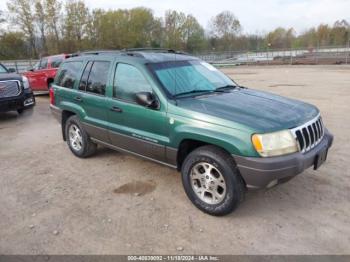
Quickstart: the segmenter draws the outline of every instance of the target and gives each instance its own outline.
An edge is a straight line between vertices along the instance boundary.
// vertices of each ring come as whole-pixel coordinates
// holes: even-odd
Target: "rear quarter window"
[[[82,65],[82,61],[71,61],[73,62],[69,62],[63,63],[59,71],[55,80],[55,84],[62,87],[70,88],[72,89],[79,78],[79,73]]]

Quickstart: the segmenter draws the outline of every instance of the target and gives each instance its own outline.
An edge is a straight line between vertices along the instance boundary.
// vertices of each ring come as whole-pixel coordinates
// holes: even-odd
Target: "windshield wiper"
[[[235,85],[234,85],[224,85],[226,86],[219,87],[214,90],[217,91],[226,91],[224,90],[235,89],[239,87]]]
[[[222,93],[227,92],[228,89],[233,89],[238,88],[238,86],[232,85],[227,85],[225,86],[219,87],[215,89],[211,90],[207,89],[196,89],[189,91],[180,93],[173,95],[173,97],[177,97],[185,95],[200,93],[214,93],[218,92]]]
[[[204,90],[197,89],[196,89],[189,91],[180,93],[173,95],[173,97],[177,97],[185,95],[200,93],[211,92],[209,93],[214,92],[217,90],[212,90],[204,89],[206,90],[202,89]]]

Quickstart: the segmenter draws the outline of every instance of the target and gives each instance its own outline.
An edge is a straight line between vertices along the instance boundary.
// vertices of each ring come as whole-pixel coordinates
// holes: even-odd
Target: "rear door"
[[[104,142],[108,142],[108,130],[107,113],[109,109],[106,102],[106,89],[108,84],[111,62],[102,60],[96,60],[92,61],[87,61],[78,87],[80,93],[78,97],[76,97],[76,101],[80,103],[85,112],[84,123],[85,128],[89,135]]]
[[[133,65],[125,63],[116,63],[113,86],[113,98],[109,100],[109,105],[108,118],[111,126],[109,136],[112,144],[123,149],[160,161],[165,161],[165,146],[168,142],[166,113],[164,105],[160,105],[160,109],[153,109],[147,108],[136,103],[136,93],[141,92],[153,92],[152,86],[144,74],[140,69]]]
[[[83,115],[80,106],[80,102],[77,102],[75,98],[80,97],[80,93],[77,89],[79,82],[83,64],[83,61],[71,61],[63,64],[62,65],[58,74],[54,82],[53,87],[55,90],[55,96],[56,104],[60,105],[64,109],[71,111],[74,110],[74,112],[80,116]]]

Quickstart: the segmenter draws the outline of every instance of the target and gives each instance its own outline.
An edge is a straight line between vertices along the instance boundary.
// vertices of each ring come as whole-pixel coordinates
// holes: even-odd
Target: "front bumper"
[[[0,112],[15,111],[15,110],[24,109],[31,107],[35,105],[35,98],[31,89],[25,89],[19,96],[13,97],[4,98],[0,98]]]
[[[238,168],[248,187],[258,188],[262,188],[279,183],[285,182],[297,175],[301,173],[306,169],[314,165],[315,159],[318,154],[326,148],[330,148],[333,142],[333,136],[329,131],[325,129],[325,134],[323,139],[317,146],[308,152],[303,154],[299,152],[283,156],[265,158],[253,157],[245,157],[234,155],[233,156],[236,162]]]

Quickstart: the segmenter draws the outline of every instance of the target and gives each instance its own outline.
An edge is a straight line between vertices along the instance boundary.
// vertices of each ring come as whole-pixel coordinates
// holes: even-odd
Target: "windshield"
[[[237,84],[221,72],[211,65],[205,62],[197,60],[191,61],[174,61],[150,64],[151,68],[168,93],[172,96],[177,96],[183,94],[189,94],[214,91],[219,88],[230,86],[237,86]]]
[[[0,73],[8,73],[7,70],[4,66],[0,64]]]

